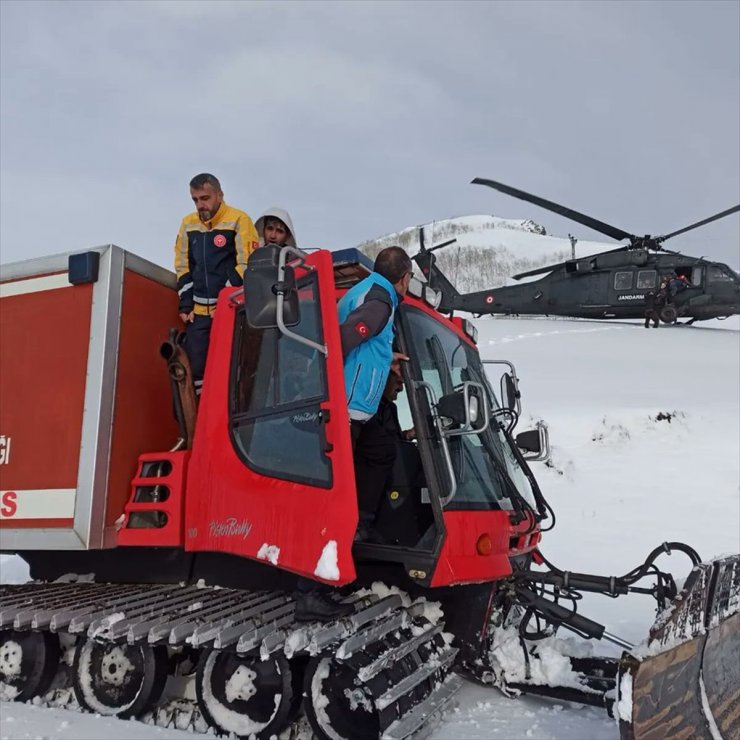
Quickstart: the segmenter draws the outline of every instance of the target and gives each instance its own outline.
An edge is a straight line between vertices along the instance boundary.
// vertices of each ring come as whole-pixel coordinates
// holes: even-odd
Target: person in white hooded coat
[[[289,246],[296,247],[297,245],[293,223],[287,211],[278,207],[273,207],[266,210],[255,223],[255,227],[258,233],[260,239],[259,244],[260,247],[270,244],[281,246]]]

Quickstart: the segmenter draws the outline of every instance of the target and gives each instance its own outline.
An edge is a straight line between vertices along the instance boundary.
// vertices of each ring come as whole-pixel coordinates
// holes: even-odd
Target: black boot
[[[354,543],[387,544],[385,537],[377,530],[373,524],[361,521],[356,532],[354,539]]]
[[[307,593],[296,593],[295,620],[301,622],[319,621],[324,622],[331,621],[353,614],[354,608],[351,604],[343,604],[335,601],[327,594],[317,589]]]

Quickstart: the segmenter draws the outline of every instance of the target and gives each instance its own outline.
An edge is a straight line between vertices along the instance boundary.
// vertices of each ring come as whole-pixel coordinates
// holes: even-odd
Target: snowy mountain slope
[[[485,359],[503,358],[515,361],[523,397],[523,415],[517,431],[531,427],[535,420],[544,419],[549,426],[553,448],[552,467],[535,463],[533,470],[557,516],[556,528],[543,537],[542,552],[560,567],[609,575],[624,573],[643,560],[648,551],[665,540],[684,540],[706,558],[740,550],[740,432],[737,421],[740,408],[740,317],[689,327],[680,326],[646,330],[637,323],[552,319],[488,318],[477,320],[480,352]],[[459,708],[449,710],[431,736],[435,740],[466,738],[617,740],[617,724],[599,710],[531,697],[511,699],[494,690],[469,683],[461,692]],[[40,737],[57,740],[193,738],[191,733],[29,705],[0,705],[0,738],[11,740]],[[614,600],[596,596],[584,599],[579,611],[606,624],[609,630],[631,641],[640,641],[654,618],[651,599],[637,595]],[[0,560],[1,579],[21,581],[26,575],[18,558]],[[680,555],[658,561],[681,579],[688,571],[688,562]],[[596,645],[595,652],[610,652],[608,646]]]
[[[438,221],[425,225],[425,243],[427,247],[455,238],[456,243],[440,250],[437,254],[441,268],[461,292],[481,290],[517,282],[510,279],[512,275],[539,267],[560,262],[571,257],[571,245],[569,239],[547,235],[543,227],[530,220],[518,221],[483,215],[472,215]],[[419,227],[409,227],[401,231],[386,235],[359,245],[360,250],[373,257],[383,248],[394,244],[403,247],[411,256],[419,250]],[[583,256],[618,247],[616,242],[603,243],[579,240],[576,245],[576,256]]]

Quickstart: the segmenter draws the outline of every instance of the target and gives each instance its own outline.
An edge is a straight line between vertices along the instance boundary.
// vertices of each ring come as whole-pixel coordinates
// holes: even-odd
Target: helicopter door
[[[599,315],[601,315],[603,309],[608,308],[609,304],[607,296],[609,273],[602,273],[600,274],[589,274],[578,278],[579,294],[579,303],[582,308],[587,308],[600,309]]]

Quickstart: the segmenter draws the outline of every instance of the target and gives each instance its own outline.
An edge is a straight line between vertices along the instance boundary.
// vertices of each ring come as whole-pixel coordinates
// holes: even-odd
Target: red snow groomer
[[[622,578],[559,571],[540,554],[540,538],[553,518],[527,462],[549,454],[545,427],[512,436],[519,413],[518,381],[510,362],[501,378],[501,401],[489,382],[470,321],[440,315],[430,286],[418,282],[396,314],[398,348],[412,359],[403,368],[404,391],[397,403],[401,423],[415,430],[415,441],[399,440],[396,464],[377,517],[378,541],[354,543],[358,512],[336,302],[343,291],[367,274],[371,264],[354,249],[341,252],[259,249],[251,257],[243,289],[225,288],[218,299],[203,392],[197,407],[178,338],[160,345],[178,319],[174,275],[114,246],[3,267],[0,289],[0,548],[27,561],[34,583],[0,586],[0,679],[3,699],[75,702],[99,714],[140,717],[165,725],[268,738],[286,729],[303,709],[320,738],[405,738],[422,730],[458,691],[462,674],[499,686],[619,709],[623,737],[739,737],[740,569],[734,557],[703,564],[691,547],[668,542]],[[661,611],[649,643],[636,650],[575,610],[583,591],[615,595],[636,591],[654,595]],[[570,677],[560,686],[545,685],[537,672],[538,646],[562,627],[587,637],[611,639],[626,649],[621,659],[572,657]],[[297,576],[320,581],[355,611],[331,623],[297,623],[293,593]],[[658,555],[676,549],[691,557],[695,567],[679,594],[672,577],[655,566]]]

